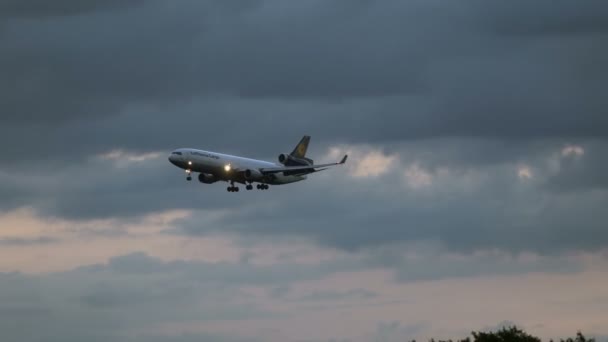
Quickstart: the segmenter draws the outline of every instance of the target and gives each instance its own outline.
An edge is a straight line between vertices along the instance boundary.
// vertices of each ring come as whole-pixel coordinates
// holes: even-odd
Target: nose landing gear
[[[191,175],[191,171],[192,170],[188,169],[186,171],[187,178],[186,179],[187,181],[191,181],[192,179]]]

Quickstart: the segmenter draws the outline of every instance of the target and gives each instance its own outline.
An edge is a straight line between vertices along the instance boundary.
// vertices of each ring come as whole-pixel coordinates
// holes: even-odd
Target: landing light
[[[231,166],[230,164],[226,164],[224,168],[226,172],[229,172],[231,170]]]
[[[188,165],[192,165],[192,161],[188,161]]]

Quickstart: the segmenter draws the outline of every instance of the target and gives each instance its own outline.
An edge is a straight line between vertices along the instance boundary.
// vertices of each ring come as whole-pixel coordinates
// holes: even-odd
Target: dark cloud
[[[562,156],[563,144],[544,144],[526,152],[526,145],[501,148],[499,144],[462,143],[457,140],[424,144],[414,143],[388,148],[386,153],[395,153],[401,160],[378,178],[343,177],[367,151],[361,149],[346,166],[312,176],[304,183],[273,187],[271,192],[246,192],[227,197],[224,183],[204,185],[196,181],[186,182],[183,172],[169,164],[164,155],[146,161],[134,162],[93,158],[83,165],[39,176],[36,170],[5,178],[23,192],[5,195],[11,200],[3,203],[5,209],[32,205],[39,215],[80,220],[114,218],[138,221],[142,215],[173,209],[193,210],[194,217],[176,223],[174,232],[187,235],[238,234],[250,239],[280,237],[307,237],[327,246],[353,251],[385,245],[395,242],[438,241],[449,249],[464,252],[495,248],[513,252],[529,251],[550,254],[576,250],[598,250],[607,247],[608,238],[603,227],[606,218],[602,209],[606,200],[605,178],[601,172],[604,144],[588,144],[583,156]],[[405,171],[416,161],[432,178],[432,185],[418,189],[408,187]],[[519,165],[528,165],[532,179],[520,179],[517,174]],[[106,232],[119,233],[120,228],[107,226]],[[443,168],[450,173],[441,175]],[[552,164],[559,165],[555,172]]]
[[[554,36],[604,33],[608,32],[608,25],[605,20],[608,15],[608,7],[601,1],[589,1],[583,7],[566,0],[550,1],[541,1],[532,3],[521,0],[517,0],[506,3],[492,3],[483,7],[487,10],[485,24],[496,29],[499,33],[526,36],[540,36],[547,35]]]
[[[490,253],[471,259],[453,260],[433,255],[429,251],[420,250],[419,255],[424,257],[425,261],[423,265],[419,261],[406,259],[395,249],[385,249],[375,250],[370,254],[369,265],[388,267],[396,271],[395,280],[402,282],[409,282],[430,281],[442,279],[465,278],[478,277],[492,275],[512,275],[545,272],[559,274],[574,274],[582,270],[583,266],[580,262],[554,255],[550,255],[536,260],[517,260],[517,256],[509,256],[502,254],[494,254]],[[441,250],[436,252],[442,254]]]
[[[171,334],[164,335],[161,330],[148,328],[194,323],[223,322],[237,325],[248,320],[277,319],[277,329],[282,330],[280,322],[294,311],[286,312],[281,304],[276,311],[268,309],[266,298],[250,294],[246,289],[252,286],[276,286],[271,292],[278,293],[273,299],[303,310],[326,310],[333,308],[353,309],[364,306],[383,306],[405,301],[383,300],[383,295],[359,287],[348,290],[319,289],[302,295],[284,290],[299,282],[324,279],[341,272],[361,271],[387,267],[367,259],[357,263],[351,258],[335,258],[316,265],[309,264],[283,263],[268,265],[256,265],[245,263],[191,261],[177,260],[166,262],[139,252],[112,258],[107,263],[80,267],[69,271],[30,275],[15,273],[0,273],[0,335],[4,340],[35,341],[107,341],[134,342],[156,340],[182,342],[197,338],[201,341],[245,341],[236,337],[216,335],[205,331],[189,335]],[[444,270],[455,265],[447,258],[442,260],[429,251],[429,257],[404,263],[403,274],[410,272],[409,278],[399,274],[397,280],[418,280],[441,279]],[[475,269],[482,258],[469,259],[469,269]],[[429,277],[431,269],[441,270],[435,276]],[[259,340],[254,334],[249,340]]]
[[[1,203],[0,208],[7,210],[27,206],[33,207],[39,215],[46,217],[54,217],[78,220],[113,218],[133,219],[137,220],[140,216],[160,211],[175,209],[188,209],[215,210],[229,207],[235,198],[213,199],[209,196],[209,187],[205,187],[196,180],[187,184],[184,172],[171,165],[164,154],[160,158],[137,162],[129,162],[124,166],[116,165],[116,161],[93,158],[90,162],[83,165],[45,174],[24,170],[23,175],[1,178],[11,191],[0,193],[6,200]],[[223,185],[215,184],[214,188],[218,187],[223,189]],[[107,226],[106,231],[110,231],[113,227]]]
[[[93,0],[89,1],[67,0],[58,0],[50,2],[43,0],[28,0],[24,1],[14,0],[3,0],[0,4],[0,19],[5,18],[41,18],[57,16],[64,16],[81,14],[116,9],[125,8],[145,3],[145,0]]]
[[[578,155],[573,152],[567,153],[560,158],[557,172],[546,183],[548,189],[562,193],[576,191],[585,191],[589,192],[600,191],[608,188],[608,159],[604,158],[605,145],[601,144],[587,144],[584,149],[578,145],[583,154]],[[569,148],[577,148],[571,146]]]
[[[242,321],[274,318],[283,320],[287,315],[282,310],[275,312],[262,309],[259,299],[243,291],[244,286],[284,283],[283,287],[304,280],[317,280],[341,271],[351,271],[355,269],[339,261],[330,261],[331,266],[321,265],[277,264],[266,266],[229,262],[212,263],[200,261],[175,261],[165,262],[142,253],[133,253],[112,258],[108,263],[80,267],[74,270],[36,275],[27,275],[16,273],[0,273],[0,281],[3,285],[0,289],[0,329],[2,338],[7,340],[34,341],[111,341],[128,342],[151,341],[259,341],[255,335],[246,339],[203,332],[195,334],[161,334],[158,330],[148,331],[150,327],[169,324],[228,321],[237,324]],[[297,306],[309,303],[323,303],[333,300],[347,301],[352,298],[373,299],[380,295],[360,288],[342,292],[314,292],[297,300]]]
[[[196,143],[255,151],[247,146],[269,146],[268,140],[283,141],[308,132],[324,141],[334,139],[353,142],[419,139],[451,136],[514,140],[519,139],[605,137],[607,122],[603,110],[607,104],[602,90],[608,76],[602,63],[608,52],[604,45],[606,5],[602,2],[569,3],[545,1],[504,5],[477,1],[449,4],[425,1],[349,2],[313,2],[285,4],[279,1],[253,1],[230,6],[219,2],[182,1],[178,4],[154,1],[125,10],[45,21],[13,23],[2,35],[0,97],[3,151],[10,161],[25,159],[7,146],[19,139],[34,158],[79,160],[89,151],[98,151],[118,146],[146,150]],[[537,34],[544,31],[557,32],[552,35]],[[510,34],[509,30],[520,30],[524,33]]]
[[[107,269],[120,274],[161,274],[165,273],[181,275],[192,280],[213,284],[229,284],[233,285],[246,284],[254,284],[259,285],[289,283],[294,281],[319,279],[338,271],[359,270],[361,266],[350,260],[337,260],[333,262],[323,264],[303,265],[283,264],[267,266],[257,266],[246,263],[232,263],[226,262],[214,263],[178,261],[165,263],[141,253],[136,253],[125,256],[113,258],[104,269],[87,267],[84,269],[93,272],[99,272]]]
[[[157,259],[138,253],[115,258],[108,263],[79,268],[71,271],[29,276],[16,273],[0,275],[2,286],[0,290],[0,335],[4,341],[109,341],[132,342],[156,340],[169,341],[190,341],[198,337],[197,341],[251,341],[256,339],[240,339],[203,332],[199,334],[183,335],[163,335],[157,332],[146,332],[148,327],[161,323],[198,322],[218,320],[236,321],[246,319],[273,317],[273,313],[260,309],[239,287],[248,283],[247,276],[239,276],[236,282],[230,279],[230,269],[222,276],[222,267],[203,263],[178,263],[166,264]],[[254,277],[255,267],[251,266],[249,275]],[[206,275],[203,268],[211,271],[215,276]],[[287,268],[280,272],[290,272]]]
[[[0,168],[1,209],[33,207],[39,215],[81,220],[96,218],[132,218],[168,209],[192,209],[206,218],[183,223],[179,228],[182,234],[234,233],[248,237],[305,236],[327,246],[353,251],[380,246],[393,242],[439,241],[451,250],[466,252],[493,248],[544,253],[605,248],[608,240],[603,228],[606,179],[604,150],[607,121],[602,109],[608,104],[602,90],[608,75],[602,63],[608,51],[601,42],[607,33],[602,20],[608,7],[598,1],[572,7],[568,2],[500,4],[473,1],[455,5],[425,1],[401,2],[310,2],[286,5],[277,1],[255,1],[234,5],[212,2],[183,1],[178,4],[153,1],[114,11],[101,11],[96,2],[74,7],[32,7],[31,14],[18,14],[16,3],[6,3],[12,16],[58,16],[45,20],[18,20],[2,27],[0,69],[5,76],[0,83],[0,149],[6,161]],[[206,186],[186,182],[164,156],[171,148],[191,146],[274,160],[279,152],[289,151],[302,134],[313,134],[312,155],[320,157],[331,144],[366,143],[402,157],[402,166],[377,179],[336,179],[339,169],[299,185],[228,197],[221,185]],[[415,160],[434,175],[444,166],[456,173],[420,193],[402,186],[404,169]],[[583,158],[561,158],[559,172],[547,173],[543,160],[569,142],[588,148]],[[159,157],[139,162],[99,158],[113,149],[135,154],[160,151]],[[529,165],[537,175],[527,184],[516,178],[516,164]],[[233,210],[231,216],[209,219],[206,215],[221,210]],[[102,5],[116,10],[115,2]],[[64,16],[57,13],[85,14]]]
[[[234,232],[248,236],[306,236],[324,245],[352,251],[399,242],[438,241],[449,249],[465,253],[494,248],[515,253],[526,251],[544,254],[557,254],[567,251],[605,249],[608,242],[603,223],[607,218],[603,209],[607,196],[606,189],[596,187],[594,193],[575,189],[559,193],[547,190],[547,181],[552,182],[553,175],[545,166],[545,160],[554,156],[549,155],[527,161],[533,175],[531,179],[520,179],[517,174],[520,161],[504,164],[492,164],[473,168],[444,164],[448,173],[442,176],[440,167],[435,170],[422,163],[422,169],[432,177],[430,185],[417,189],[408,186],[404,173],[416,159],[392,166],[388,173],[376,179],[341,179],[332,174],[316,175],[300,187],[293,185],[289,189],[273,187],[273,198],[265,198],[263,202],[245,200],[245,204],[231,214],[203,224],[203,216],[197,216],[179,225],[182,233],[196,235],[214,232]],[[589,151],[583,158],[602,157]],[[344,171],[337,169],[329,172],[340,173]],[[295,188],[299,196],[292,196]],[[323,194],[323,200],[319,200],[319,194]]]
[[[0,1],[0,178],[0,211],[31,207],[41,218],[58,217],[75,223],[95,219],[117,219],[121,222],[138,222],[143,215],[174,209],[192,210],[193,217],[179,221],[166,233],[201,236],[220,234],[251,243],[303,237],[344,256],[318,264],[253,265],[255,255],[244,253],[239,262],[164,261],[139,253],[117,257],[104,264],[82,267],[68,272],[39,275],[0,274],[0,328],[2,340],[37,341],[237,341],[242,339],[205,333],[189,335],[136,334],[160,323],[258,319],[283,315],[263,309],[242,286],[267,286],[269,300],[309,303],[320,308],[329,300],[343,300],[345,309],[353,301],[377,298],[367,290],[325,289],[296,295],[294,282],[322,279],[337,272],[386,268],[394,270],[398,282],[532,272],[577,272],[582,266],[568,255],[608,249],[606,202],[608,182],[605,151],[608,126],[606,90],[608,49],[608,3],[602,1],[579,2],[547,0],[498,3],[476,0],[452,3],[437,0],[341,1],[137,1]],[[305,183],[229,196],[222,185],[207,186],[185,182],[183,174],[167,162],[166,155],[173,148],[190,146],[273,160],[280,152],[289,151],[304,133],[314,136],[310,154],[318,160],[331,145],[357,145],[351,163],[364,155],[366,146],[400,158],[384,175],[366,178],[347,176],[339,169],[313,176]],[[417,332],[424,324],[407,326],[396,323],[379,324],[376,339],[386,340]],[[405,171],[415,163],[432,177],[431,185],[417,189],[407,185]],[[21,247],[58,241],[46,235],[34,239],[0,239],[0,245]],[[582,147],[584,155],[559,155],[565,143]],[[131,156],[158,151],[158,157],[139,161]],[[520,167],[528,167],[529,177],[516,176]],[[418,255],[424,262],[409,258],[405,251]],[[121,235],[119,224],[106,230]]]
[[[341,300],[357,300],[374,298],[378,296],[378,294],[374,292],[364,289],[352,289],[347,291],[315,291],[309,294],[302,296],[299,300],[310,301],[324,301],[322,302]]]

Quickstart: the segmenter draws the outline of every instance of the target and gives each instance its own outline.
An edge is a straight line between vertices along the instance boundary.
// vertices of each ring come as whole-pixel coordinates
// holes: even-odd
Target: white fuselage
[[[172,152],[169,156],[169,161],[178,167],[190,172],[196,172],[208,175],[212,175],[221,181],[245,183],[242,174],[245,170],[257,170],[265,168],[274,168],[284,166],[276,163],[219,153],[189,148],[180,148]],[[257,182],[275,185],[291,183],[306,179],[306,175],[284,175],[282,171]]]

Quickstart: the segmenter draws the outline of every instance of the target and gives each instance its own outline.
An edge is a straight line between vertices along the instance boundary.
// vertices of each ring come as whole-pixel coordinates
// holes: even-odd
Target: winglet
[[[340,164],[344,164],[346,161],[348,157],[348,155],[345,155],[339,163]]]

